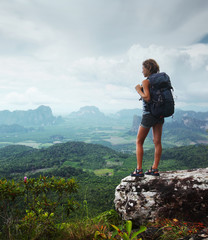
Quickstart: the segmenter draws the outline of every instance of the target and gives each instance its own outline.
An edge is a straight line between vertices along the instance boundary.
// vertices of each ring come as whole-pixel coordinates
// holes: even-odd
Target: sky
[[[208,1],[203,0],[119,0],[5,0],[0,0],[0,110],[23,110],[34,109],[41,105],[51,106],[54,115],[66,115],[84,106],[97,106],[103,113],[111,113],[124,109],[142,108],[142,104],[134,87],[144,79],[142,72],[142,62],[147,59],[152,58],[158,62],[161,72],[166,72],[170,77],[174,90],[174,96],[177,108],[187,110],[208,111],[208,30],[207,26],[208,18]]]

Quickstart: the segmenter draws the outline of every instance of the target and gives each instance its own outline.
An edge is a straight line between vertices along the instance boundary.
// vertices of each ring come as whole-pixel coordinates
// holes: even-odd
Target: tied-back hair
[[[150,74],[157,73],[161,70],[160,69],[158,63],[153,59],[148,59],[143,62],[143,66],[150,71]]]

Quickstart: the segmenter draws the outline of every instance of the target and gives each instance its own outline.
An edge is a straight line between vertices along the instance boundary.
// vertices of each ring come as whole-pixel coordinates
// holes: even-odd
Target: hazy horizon
[[[59,113],[54,112],[54,108],[53,110],[49,105],[40,105],[35,108],[31,108],[23,110],[21,109],[16,109],[12,110],[6,109],[0,110],[0,112],[3,111],[8,111],[12,112],[19,111],[24,111],[35,110],[40,107],[43,106],[50,107],[51,111],[52,109],[52,114],[57,117],[60,116],[64,117],[69,115],[74,112],[78,112],[81,108],[88,107],[94,107],[98,108],[98,110],[102,113],[103,113],[107,116],[109,115],[118,113],[119,111],[128,110],[138,110],[138,112],[141,112],[142,110],[142,108],[123,108],[119,110],[112,111],[106,111],[99,108],[98,106],[94,105],[88,106],[90,105],[82,106],[80,108],[73,110],[75,111]],[[183,110],[181,111],[186,111],[203,112],[208,112],[208,110],[206,109],[202,110],[194,109],[187,109],[175,108],[175,112],[178,111]]]
[[[127,1],[119,0],[103,0],[99,1],[93,0],[64,0],[57,2],[46,0],[15,0],[11,1],[3,0],[0,3],[0,35],[0,110],[23,110],[34,109],[41,105],[51,106],[54,115],[62,115],[77,111],[83,106],[96,106],[104,113],[116,112],[122,109],[142,108],[142,103],[138,101],[139,97],[134,88],[139,83],[144,79],[142,75],[142,62],[148,58],[153,58],[159,63],[161,72],[166,72],[170,77],[175,90],[176,108],[187,110],[208,111],[208,32],[206,24],[208,20],[208,1],[200,0],[172,0],[168,1],[162,0],[155,1],[151,0],[144,1],[136,0]]]

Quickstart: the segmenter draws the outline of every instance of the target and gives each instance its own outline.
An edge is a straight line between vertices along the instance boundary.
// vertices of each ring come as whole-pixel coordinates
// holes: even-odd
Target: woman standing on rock
[[[155,147],[154,162],[150,170],[149,170],[144,174],[156,176],[160,176],[159,175],[158,167],[162,152],[162,146],[161,141],[162,133],[162,129],[164,121],[164,118],[157,118],[151,115],[148,103],[149,103],[151,99],[150,95],[151,75],[160,72],[159,66],[156,61],[152,59],[149,59],[143,62],[143,69],[142,73],[146,79],[142,81],[142,85],[138,84],[135,88],[138,93],[141,97],[143,101],[143,113],[141,123],[139,127],[136,142],[136,151],[137,163],[137,167],[131,176],[139,177],[143,177],[144,175],[142,167],[143,151],[143,145],[151,127],[153,131],[153,140]]]

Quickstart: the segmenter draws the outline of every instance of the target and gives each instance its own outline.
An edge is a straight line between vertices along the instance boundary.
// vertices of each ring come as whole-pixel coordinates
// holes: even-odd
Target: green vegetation
[[[62,220],[67,218],[71,212],[76,208],[77,202],[70,198],[71,194],[77,191],[77,185],[73,179],[55,178],[54,177],[50,178],[40,176],[38,179],[30,178],[31,179],[24,178],[24,181],[15,181],[13,180],[9,181],[5,179],[0,180],[0,233],[1,239],[30,239],[45,239],[49,237],[54,238],[58,232],[57,224]]]
[[[82,173],[84,171],[81,169],[89,170],[93,170],[105,168],[109,159],[113,159],[118,162],[120,161],[120,154],[109,148],[99,145],[90,144],[86,144],[81,142],[67,142],[69,143],[57,144],[52,146],[46,149],[41,149],[39,150],[23,146],[8,146],[4,148],[0,149],[0,154],[1,176],[9,177],[10,174],[12,174],[12,178],[17,178],[24,173],[29,172],[32,174],[38,170],[49,168],[53,169],[54,171],[59,170],[66,167],[79,168]]]
[[[114,208],[114,197],[115,187],[119,184],[121,179],[131,173],[134,169],[136,165],[136,155],[118,152],[107,147],[95,144],[89,144],[81,142],[68,142],[66,143],[58,144],[42,149],[35,149],[30,147],[19,145],[12,145],[0,149],[0,172],[2,179],[0,182],[0,190],[1,200],[0,215],[2,238],[5,236],[10,240],[14,234],[15,239],[28,239],[21,236],[24,235],[33,234],[34,239],[46,239],[52,234],[55,239],[93,239],[97,230],[108,237],[113,231],[111,224],[117,226],[120,224],[125,226],[113,210],[108,210]],[[208,166],[208,145],[192,145],[194,146],[176,147],[163,150],[160,166],[161,171],[181,169],[188,169],[204,167]],[[151,166],[154,156],[154,150],[145,151],[143,166],[145,170]],[[160,226],[161,230],[165,235],[167,229]],[[188,227],[184,234],[190,234]],[[27,176],[27,182],[23,181],[24,176]],[[69,187],[68,183],[72,184],[73,188]],[[73,177],[76,180],[69,180]],[[70,211],[76,208],[76,211]],[[180,231],[175,228],[174,231]],[[122,230],[123,234],[127,232]],[[7,221],[4,220],[6,215]],[[43,233],[48,234],[46,237]],[[66,196],[69,194],[70,198]]]
[[[166,240],[166,239],[170,240],[181,239],[190,239],[190,236],[198,232],[207,227],[202,223],[197,223],[180,221],[177,219],[161,219],[159,220],[155,221],[157,222],[147,224],[147,227],[154,227],[158,229],[159,232],[160,230],[160,239],[162,240]]]
[[[112,240],[119,239],[134,240],[138,239],[143,240],[147,239],[145,233],[147,229],[154,229],[154,231],[148,233],[148,239],[168,239],[172,240],[177,239],[195,234],[206,227],[203,223],[199,223],[181,222],[176,219],[161,219],[155,222],[149,222],[144,226],[140,226],[139,229],[132,229],[132,221],[123,222],[115,210],[109,210],[102,213],[93,218],[88,216],[88,202],[85,200],[82,205],[78,205],[76,199],[72,199],[72,194],[77,191],[77,185],[74,179],[70,179],[40,176],[39,178],[25,178],[19,181],[0,179],[0,239],[5,240],[20,240],[37,239],[41,240],[50,239],[59,240],[63,239],[68,240],[97,240],[107,239]],[[73,211],[75,214],[75,218],[69,218]]]
[[[146,239],[145,232],[139,233],[142,229],[132,229],[131,222],[123,222],[115,211],[113,202],[115,190],[121,179],[129,175],[136,168],[135,142],[139,121],[134,121],[135,126],[132,126],[133,116],[138,113],[136,109],[132,111],[122,111],[110,117],[106,117],[97,109],[90,107],[85,108],[65,118],[54,117],[50,108],[42,106],[35,111],[16,111],[12,113],[8,111],[1,111],[0,139],[0,239],[41,239],[65,239],[73,240],[106,239]],[[208,145],[193,145],[199,143],[208,143],[207,133],[204,129],[207,113],[201,114],[187,111],[186,125],[183,119],[185,112],[176,115],[172,122],[170,118],[164,126],[163,139],[163,145],[164,149],[159,167],[160,171],[200,168],[208,167]],[[189,236],[206,227],[201,223],[185,223],[175,219],[162,219],[154,223],[147,223],[146,227],[156,229],[148,239],[176,239]],[[151,131],[144,144],[144,152],[143,170],[149,169],[153,162],[154,156],[154,145],[152,139]]]
[[[80,190],[72,195],[81,203],[86,200],[88,203],[89,216],[92,217],[102,212],[114,207],[113,201],[114,197],[115,187],[119,184],[121,179],[128,175],[135,169],[136,163],[136,156],[133,154],[129,154],[117,152],[107,147],[95,144],[88,144],[81,142],[66,142],[68,143],[57,144],[48,148],[40,149],[34,149],[30,147],[14,145],[5,147],[0,149],[0,176],[9,179],[22,179],[25,175],[29,178],[43,176],[53,177],[51,176],[68,178],[75,177]],[[163,150],[160,166],[161,171],[184,169],[202,168],[208,166],[208,146],[204,145],[192,145],[194,146],[178,147]],[[145,151],[143,165],[144,170],[148,169],[152,164],[154,157],[154,150]]]
[[[143,232],[146,231],[147,228],[145,226],[141,226],[138,232],[132,232],[132,222],[130,221],[126,221],[125,227],[124,231],[123,228],[122,230],[123,226],[119,227],[112,225],[112,226],[115,230],[114,232],[106,234],[106,227],[101,226],[101,229],[95,232],[95,234],[94,239],[97,240],[96,239],[100,240],[105,239],[114,240],[118,239],[129,240],[136,240],[138,235]],[[138,240],[142,240],[141,238]]]
[[[113,174],[113,169],[96,169],[98,170],[94,170],[94,173],[98,176],[112,176]]]

